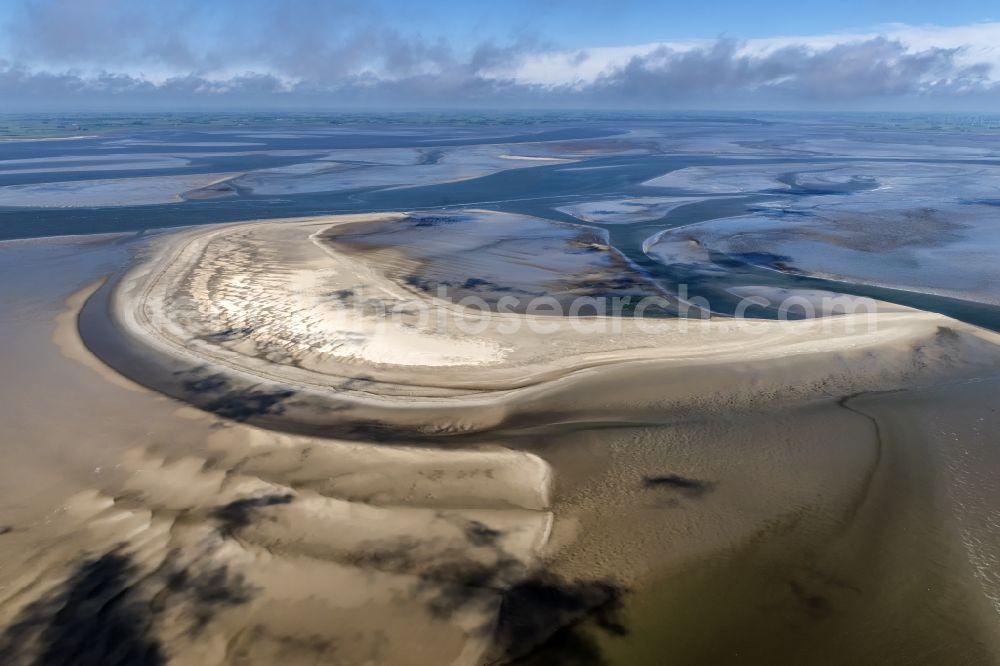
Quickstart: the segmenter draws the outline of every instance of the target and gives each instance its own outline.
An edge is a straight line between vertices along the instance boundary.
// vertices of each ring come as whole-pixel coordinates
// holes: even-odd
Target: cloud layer
[[[921,107],[982,108],[999,99],[1000,79],[1000,22],[952,28],[893,26],[863,34],[776,38],[744,41],[728,38],[607,48],[560,50],[557,41],[524,30],[506,40],[459,48],[451,42],[389,27],[406,24],[376,5],[350,1],[290,0],[284,3],[246,0],[239,6],[183,0],[155,5],[117,0],[33,0],[18,6],[3,27],[5,48],[0,53],[0,95],[8,109],[53,106],[314,106],[318,105],[497,106],[676,106],[846,107],[872,105]]]

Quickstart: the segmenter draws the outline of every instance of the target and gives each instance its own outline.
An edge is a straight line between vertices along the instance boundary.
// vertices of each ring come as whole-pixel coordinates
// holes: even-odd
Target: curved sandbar
[[[405,279],[422,268],[411,247],[360,249],[342,236],[413,221],[403,214],[268,221],[197,230],[162,239],[112,292],[113,313],[135,354],[158,360],[141,379],[230,419],[367,440],[479,432],[478,437],[449,440],[489,448],[460,454],[448,507],[521,506],[516,528],[500,514],[482,523],[517,538],[518,563],[508,577],[506,552],[459,585],[485,593],[466,660],[502,661],[530,650],[558,628],[617,598],[618,590],[635,591],[639,606],[629,641],[640,646],[664,641],[661,626],[643,627],[642,616],[662,617],[661,604],[684,604],[672,590],[691,564],[735,553],[753,586],[734,607],[756,613],[760,599],[799,604],[790,589],[831,596],[852,623],[895,629],[898,571],[919,571],[918,579],[934,581],[941,564],[965,587],[965,552],[935,534],[955,521],[952,505],[932,499],[951,487],[946,467],[938,464],[932,434],[918,438],[884,423],[911,421],[927,403],[888,414],[880,403],[844,399],[857,393],[916,387],[995,373],[1000,364],[1000,336],[936,315],[879,304],[873,318],[866,312],[792,322],[566,317],[469,309]],[[384,448],[355,444],[362,485],[369,491],[368,471],[398,461],[398,479],[380,487],[404,488],[414,472],[448,464],[452,450],[423,461],[417,448],[387,462],[372,455]],[[531,457],[510,460],[495,488],[454,486],[470,470],[498,467],[481,456],[498,444],[531,450]],[[926,621],[908,623],[900,641],[920,641],[949,605],[911,585],[900,606],[929,608]],[[531,591],[546,590],[550,574],[581,595],[567,614],[533,606]],[[306,473],[317,488],[340,487],[324,471],[293,468],[295,479]],[[437,559],[407,561],[422,588]],[[343,443],[311,438],[309,446],[339,460]],[[297,460],[295,447],[284,443],[260,459]],[[896,566],[911,553],[930,553],[916,568]],[[403,533],[414,529],[409,512],[394,524]],[[363,540],[338,549],[361,553],[372,544]],[[532,615],[539,620],[527,635],[519,622]],[[429,231],[461,235],[460,223]],[[467,535],[473,542],[493,533],[475,528]],[[520,610],[502,619],[494,604]],[[959,599],[964,608],[979,602],[971,592]],[[708,620],[728,627],[725,609]],[[367,518],[345,532],[365,534]],[[883,593],[854,596],[851,586]],[[303,538],[305,552],[325,550]],[[613,663],[634,663],[626,653]],[[422,307],[436,316],[421,320]]]
[[[709,411],[794,398],[832,397],[865,391],[892,389],[997,363],[1000,336],[933,314],[880,304],[877,310],[802,321],[751,321],[595,316],[578,318],[465,308],[396,278],[385,270],[386,260],[330,242],[339,230],[408,220],[404,213],[263,221],[198,229],[166,238],[118,284],[112,299],[113,317],[144,359],[159,358],[164,372],[142,378],[156,387],[223,414],[276,427],[368,436],[376,432],[449,433],[579,420],[659,420],[689,410]],[[460,224],[435,233],[461,234]]]

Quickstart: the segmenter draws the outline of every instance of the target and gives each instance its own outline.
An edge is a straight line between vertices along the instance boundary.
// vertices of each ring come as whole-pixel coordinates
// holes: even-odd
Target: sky
[[[1000,3],[976,0],[770,1],[517,0],[464,2],[383,0],[3,0],[0,4],[0,111],[88,109],[115,110],[145,109],[522,108],[895,110],[1000,111]]]

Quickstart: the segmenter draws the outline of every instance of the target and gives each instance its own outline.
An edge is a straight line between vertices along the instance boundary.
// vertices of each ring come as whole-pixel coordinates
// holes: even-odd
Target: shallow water
[[[362,252],[381,272],[418,290],[468,306],[524,313],[534,299],[549,298],[548,311],[568,312],[577,298],[593,299],[584,314],[594,314],[596,299],[638,300],[658,297],[664,302],[660,308],[648,308],[649,315],[667,313],[669,293],[657,287],[656,283],[609,244],[608,235],[598,230],[520,215],[482,212],[467,212],[456,214],[419,214],[400,221],[379,222],[336,228],[322,234],[326,244]]]
[[[530,116],[516,115],[479,117],[387,116],[366,118],[294,116],[284,122],[272,117],[224,119],[200,116],[150,117],[138,129],[113,116],[89,118],[90,131],[70,140],[6,141],[0,146],[0,239],[128,231],[261,218],[372,211],[439,211],[473,206],[604,228],[613,247],[666,291],[707,298],[714,312],[730,315],[738,302],[728,289],[745,286],[824,289],[871,297],[938,312],[995,329],[1000,328],[996,299],[999,287],[993,261],[1000,238],[993,213],[1000,139],[980,122],[962,130],[922,129],[922,118],[910,122],[874,116],[725,117],[557,114]],[[928,207],[960,223],[912,238],[906,222]],[[676,261],[659,251],[674,239],[701,238],[704,252],[699,261]],[[898,251],[874,253],[878,238],[865,240],[864,228],[907,241]],[[863,214],[865,221],[847,231],[856,246],[846,249],[840,240],[845,216]],[[34,132],[28,119],[15,119],[8,132]],[[717,240],[717,233],[737,234],[738,241]],[[53,129],[49,119],[35,129],[43,133]]]

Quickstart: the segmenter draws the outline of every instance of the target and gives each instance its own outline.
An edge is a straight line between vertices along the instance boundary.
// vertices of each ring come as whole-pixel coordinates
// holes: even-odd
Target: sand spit
[[[379,263],[322,240],[338,227],[406,219],[404,214],[282,220],[204,228],[167,238],[119,283],[112,296],[112,314],[132,353],[117,363],[127,373],[142,365],[140,381],[207,408],[275,427],[365,436],[380,430],[432,434],[532,425],[557,420],[656,420],[679,413],[845,395],[861,391],[888,390],[997,364],[1000,336],[933,314],[879,303],[877,311],[798,321],[679,320],[598,317],[574,318],[474,310],[442,299],[382,272]]]
[[[80,339],[77,321],[84,302],[106,283],[105,278],[75,293],[65,302],[66,309],[56,316],[52,340],[55,345],[63,355],[97,372],[106,380],[114,385],[129,391],[142,392],[144,388],[111,369],[88,350]]]

